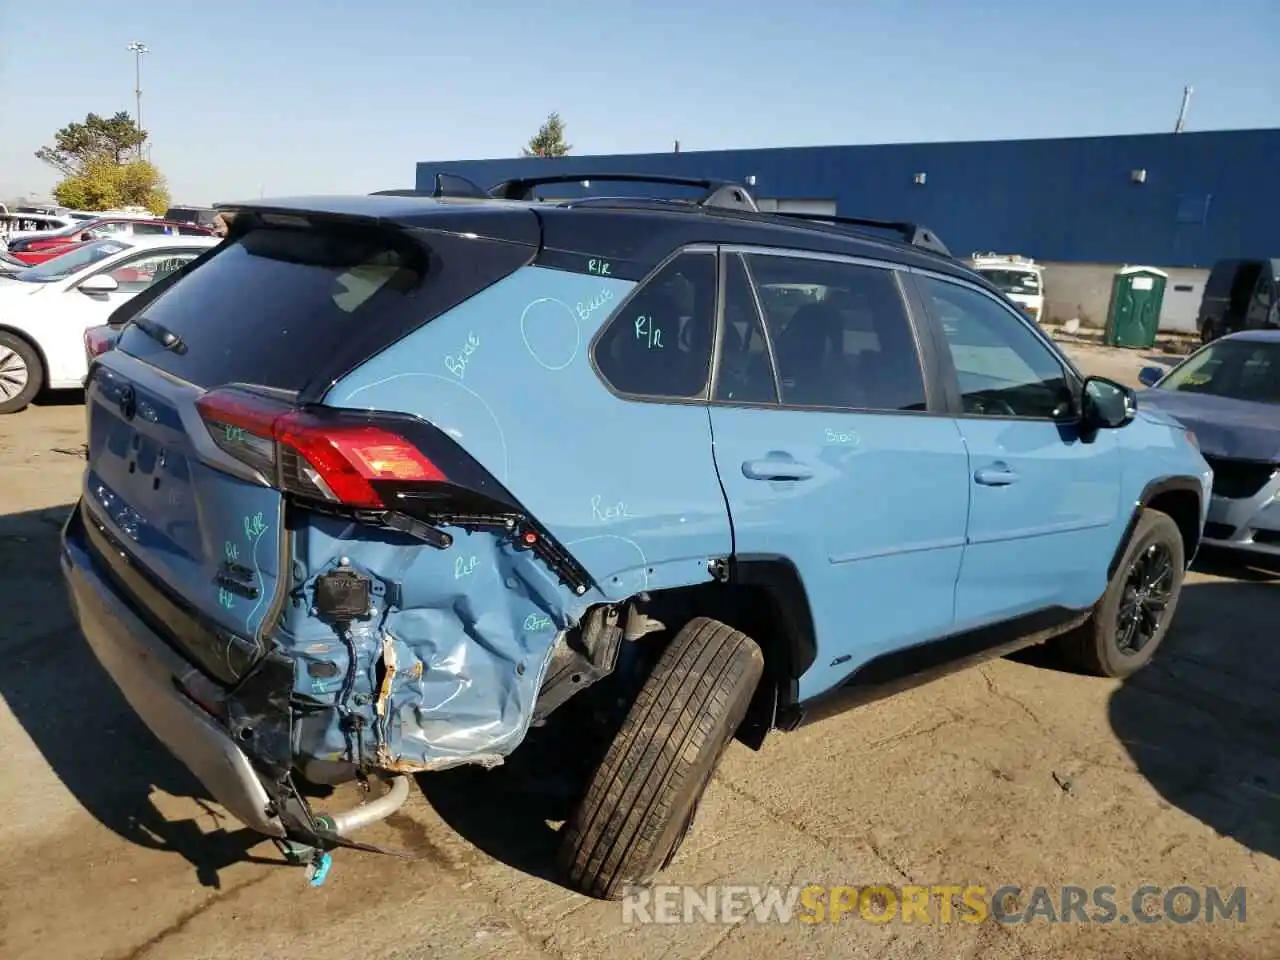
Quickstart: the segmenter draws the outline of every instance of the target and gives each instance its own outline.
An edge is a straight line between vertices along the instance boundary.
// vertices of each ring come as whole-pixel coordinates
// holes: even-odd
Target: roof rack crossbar
[[[896,232],[906,243],[950,257],[950,251],[932,230],[922,225],[907,222],[878,220],[874,219],[821,214],[793,212],[776,212],[777,216],[800,220],[879,229]]]
[[[530,200],[535,187],[560,183],[580,183],[590,181],[662,184],[701,188],[704,192],[691,202],[698,206],[751,210],[758,210],[753,198],[744,186],[727,181],[662,175],[636,174],[606,174],[587,172],[510,179],[494,185],[487,193],[492,197],[509,200]]]

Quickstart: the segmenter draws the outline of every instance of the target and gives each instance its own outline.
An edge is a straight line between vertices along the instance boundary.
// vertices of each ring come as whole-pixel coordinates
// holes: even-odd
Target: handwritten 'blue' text
[[[466,370],[472,356],[480,344],[478,337],[473,332],[469,332],[461,350],[457,353],[445,356],[444,363],[449,372],[460,379],[464,379]]]

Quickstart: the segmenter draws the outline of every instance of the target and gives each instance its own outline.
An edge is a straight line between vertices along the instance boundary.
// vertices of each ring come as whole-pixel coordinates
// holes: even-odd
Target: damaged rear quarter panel
[[[524,736],[557,634],[577,623],[590,606],[651,590],[708,582],[710,560],[731,553],[730,523],[713,460],[709,418],[706,405],[633,402],[613,395],[600,381],[588,358],[591,339],[636,286],[630,281],[527,266],[397,342],[337,383],[324,398],[333,407],[408,413],[433,423],[487,468],[588,571],[597,586],[577,597],[531,554],[513,552],[501,537],[451,530],[456,542],[445,552],[395,535],[345,532],[334,522],[311,517],[293,553],[306,567],[294,573],[294,583],[310,583],[341,555],[401,592],[401,603],[389,603],[385,632],[394,638],[397,679],[392,683],[387,750],[426,765],[438,759],[481,761],[510,752]],[[361,645],[362,683],[372,684],[369,664],[382,655],[382,638],[369,634]],[[340,730],[327,733],[323,748],[330,758],[344,749]],[[311,643],[337,643],[331,628],[296,642],[302,652]]]
[[[295,586],[274,638],[294,662],[294,701],[301,707],[294,749],[312,780],[325,781],[324,762],[344,764],[348,755],[378,768],[405,771],[443,768],[461,762],[496,763],[523,740],[550,650],[566,622],[559,583],[529,551],[519,550],[497,534],[449,528],[455,543],[444,551],[394,532],[381,532],[337,518],[309,514],[294,534]],[[327,622],[313,612],[316,578],[339,566],[355,570],[373,581],[371,614],[342,627]],[[360,725],[356,732],[343,729],[343,704]],[[356,652],[355,671],[347,690],[351,648]]]

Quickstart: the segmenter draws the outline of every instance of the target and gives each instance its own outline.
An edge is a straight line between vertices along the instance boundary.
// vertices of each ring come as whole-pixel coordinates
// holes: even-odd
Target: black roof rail
[[[454,174],[436,173],[433,188],[429,191],[421,191],[414,189],[391,189],[372,192],[371,196],[417,197],[440,198],[445,197],[483,199],[489,199],[491,194],[469,179]]]
[[[561,174],[511,179],[494,185],[487,193],[492,197],[509,200],[532,200],[532,191],[539,186],[561,183],[580,183],[588,181],[648,183],[702,188],[703,194],[691,202],[698,206],[745,210],[753,212],[759,211],[753,197],[745,187],[728,181],[660,175],[636,174],[607,174],[582,172],[573,174]]]
[[[949,257],[953,255],[932,230],[922,225],[907,222],[887,221],[873,219],[820,214],[792,212],[776,212],[775,216],[814,222],[873,228],[891,231],[898,234],[904,242]]]

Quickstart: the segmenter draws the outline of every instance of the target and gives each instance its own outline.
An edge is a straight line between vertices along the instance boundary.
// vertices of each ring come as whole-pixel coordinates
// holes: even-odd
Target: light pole
[[[140,133],[143,131],[141,102],[142,94],[140,76],[141,57],[150,51],[144,42],[138,41],[129,43],[126,49],[135,54],[135,95],[136,111],[135,116],[137,127]],[[138,151],[138,158],[143,159],[143,144],[139,142]]]

